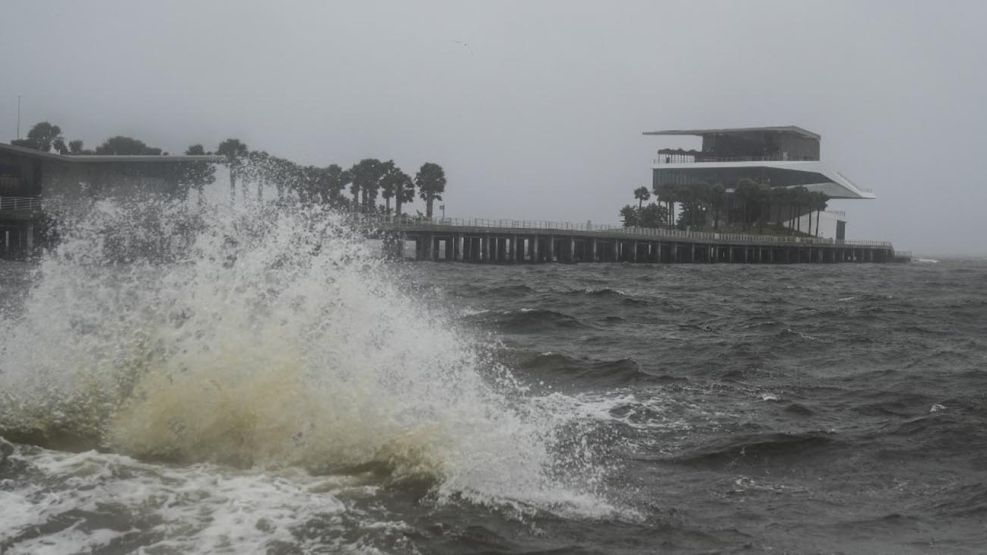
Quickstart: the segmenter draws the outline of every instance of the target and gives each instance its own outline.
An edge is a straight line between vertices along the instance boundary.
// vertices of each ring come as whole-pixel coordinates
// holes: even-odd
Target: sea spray
[[[345,225],[345,217],[326,208],[290,202],[213,204],[153,201],[129,202],[99,201],[80,219],[63,224],[60,244],[44,256],[28,298],[18,315],[5,314],[0,329],[0,433],[52,444],[68,440],[150,460],[217,463],[264,468],[296,466],[320,473],[373,472],[384,480],[427,479],[439,500],[453,496],[484,502],[595,512],[609,510],[591,491],[603,473],[584,443],[571,440],[572,418],[558,408],[558,398],[547,405],[523,394],[505,368],[481,359],[465,334],[394,285],[387,265]]]

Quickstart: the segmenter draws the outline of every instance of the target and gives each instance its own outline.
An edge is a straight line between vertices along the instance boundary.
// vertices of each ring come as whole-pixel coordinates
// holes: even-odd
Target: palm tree
[[[655,203],[651,203],[637,211],[637,225],[640,227],[658,228],[667,224],[667,210]]]
[[[813,205],[816,211],[816,229],[815,236],[819,237],[819,224],[820,212],[826,210],[829,198],[825,193],[819,192],[814,192],[812,193],[814,200]]]
[[[279,198],[283,195],[283,188],[275,181],[270,178],[270,167],[272,163],[272,156],[265,151],[251,151],[241,165],[239,174],[243,187],[246,188],[247,182],[254,181],[257,188],[257,196],[258,200],[262,199],[264,185],[273,182],[278,186]]]
[[[787,213],[786,217],[790,234],[794,234],[796,223],[795,216],[796,216],[795,212],[797,200],[797,193],[793,188],[787,187],[784,190],[784,196],[783,196],[787,210],[786,211]]]
[[[705,227],[706,216],[707,208],[710,203],[710,185],[703,183],[697,183],[678,187],[678,199],[681,206],[681,215],[678,224],[680,228],[701,229]]]
[[[403,214],[402,207],[405,203],[413,202],[415,193],[415,184],[412,178],[402,171],[400,173],[395,186],[395,214],[400,217]]]
[[[679,201],[681,197],[681,189],[678,185],[672,184],[663,184],[654,186],[654,195],[666,204],[668,217],[668,225],[674,226],[676,222],[675,213],[675,203]]]
[[[792,189],[794,195],[794,199],[796,210],[796,233],[802,233],[801,226],[801,215],[803,207],[805,207],[810,200],[810,193],[804,186],[799,186]],[[811,217],[810,219],[810,226],[811,224]]]
[[[659,205],[665,202],[666,213],[669,213],[668,205],[666,199],[666,185],[660,185],[654,184],[652,190],[653,196],[655,197],[656,201]]]
[[[388,214],[390,213],[390,199],[394,197],[395,203],[395,214],[399,216],[402,214],[402,205],[407,202],[411,202],[414,197],[414,183],[409,176],[399,169],[392,161],[384,162],[388,169],[381,180],[382,195],[385,199],[386,204],[385,209]]]
[[[390,214],[390,204],[391,198],[394,198],[397,192],[397,185],[401,171],[396,166],[392,159],[382,163],[380,169],[382,175],[379,181],[381,191],[381,195],[385,201],[385,214]]]
[[[361,178],[359,177],[362,171],[359,162],[350,167],[346,172],[350,178],[349,183],[352,196],[352,208],[354,212],[359,211],[360,202],[359,201]]]
[[[299,176],[300,180],[299,195],[302,201],[309,204],[313,204],[321,199],[322,175],[323,169],[310,165],[299,168]]]
[[[426,203],[426,217],[431,220],[433,212],[433,204],[435,200],[442,200],[442,194],[445,190],[446,180],[443,169],[437,164],[428,162],[422,165],[415,177],[415,183],[419,190],[419,195]]]
[[[213,183],[215,179],[215,167],[209,163],[203,162],[195,162],[190,164],[185,168],[184,175],[184,180],[186,185],[196,189],[198,193],[198,202],[201,206],[204,202],[204,187],[208,184]],[[185,153],[187,155],[206,155],[204,148],[201,144],[197,144],[189,146]],[[82,146],[80,141],[77,149],[81,150]]]
[[[346,172],[337,164],[331,164],[322,170],[319,190],[321,201],[325,204],[335,205],[339,203],[342,190],[345,185],[345,176]]]
[[[352,190],[354,197],[354,203],[358,208],[368,213],[374,211],[376,199],[386,167],[379,159],[369,158],[360,161],[351,168],[352,176]],[[362,194],[362,203],[359,199]]]
[[[747,230],[749,225],[751,212],[750,207],[755,202],[756,198],[757,182],[746,178],[739,181],[735,193],[736,198],[741,201],[743,208],[743,229]]]
[[[624,227],[637,227],[639,223],[638,212],[632,205],[626,205],[620,209],[620,214],[622,221]]]
[[[651,195],[647,188],[642,186],[634,190],[634,196],[639,202],[638,210],[642,208],[643,203],[649,200]]]
[[[720,211],[723,207],[726,201],[726,190],[722,184],[717,183],[709,188],[709,202],[714,212],[714,229],[718,230],[718,227]]]
[[[783,224],[782,217],[782,208],[786,200],[786,193],[787,189],[783,187],[775,187],[770,189],[769,200],[768,200],[770,207],[774,209],[775,215],[773,219],[775,225]]]
[[[763,182],[759,182],[754,191],[754,197],[758,210],[758,215],[757,219],[759,227],[759,232],[763,234],[764,222],[770,216],[771,189],[769,185]]]
[[[235,198],[236,180],[242,170],[244,157],[245,159],[249,152],[248,146],[236,138],[229,138],[218,145],[216,152],[219,155],[225,156],[230,169],[231,195],[231,200]]]
[[[346,199],[342,196],[342,192],[346,187],[348,185],[352,185],[353,181],[353,175],[351,170],[343,170],[339,177],[339,188],[338,201],[341,206],[346,204]]]

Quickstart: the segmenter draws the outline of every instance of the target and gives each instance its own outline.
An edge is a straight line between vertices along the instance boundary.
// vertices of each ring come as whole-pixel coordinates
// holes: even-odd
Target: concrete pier
[[[414,241],[415,260],[501,264],[621,262],[638,263],[734,263],[757,264],[834,263],[884,263],[896,260],[894,247],[887,242],[832,240],[819,238],[697,232],[668,229],[581,226],[577,224],[507,220],[458,220],[450,219],[418,220],[381,217],[362,217],[359,222],[370,234],[384,238],[390,253],[402,257],[404,241]]]

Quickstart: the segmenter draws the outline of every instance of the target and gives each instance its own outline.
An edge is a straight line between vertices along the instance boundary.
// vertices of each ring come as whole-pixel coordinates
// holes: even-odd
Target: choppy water
[[[151,233],[118,224],[134,214],[106,205],[38,266],[0,262],[0,435],[8,439],[0,466],[0,552],[184,553],[189,552],[572,552],[603,553],[743,551],[848,552],[979,552],[987,538],[987,260],[954,260],[906,265],[550,265],[505,267],[381,262],[327,213],[305,209],[208,208],[208,221],[182,210],[156,222]]]

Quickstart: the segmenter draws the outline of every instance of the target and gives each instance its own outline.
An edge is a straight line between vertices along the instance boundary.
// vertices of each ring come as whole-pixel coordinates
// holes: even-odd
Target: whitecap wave
[[[139,206],[100,201],[85,218],[64,227],[61,244],[45,256],[22,313],[4,316],[0,329],[0,434],[48,445],[89,443],[122,455],[187,464],[209,463],[266,469],[297,467],[316,473],[376,472],[383,481],[428,480],[438,501],[450,498],[593,515],[611,511],[601,491],[604,466],[563,436],[573,418],[527,395],[505,368],[484,359],[468,337],[444,316],[394,287],[386,265],[347,227],[344,216],[322,207],[297,205],[159,203]]]

